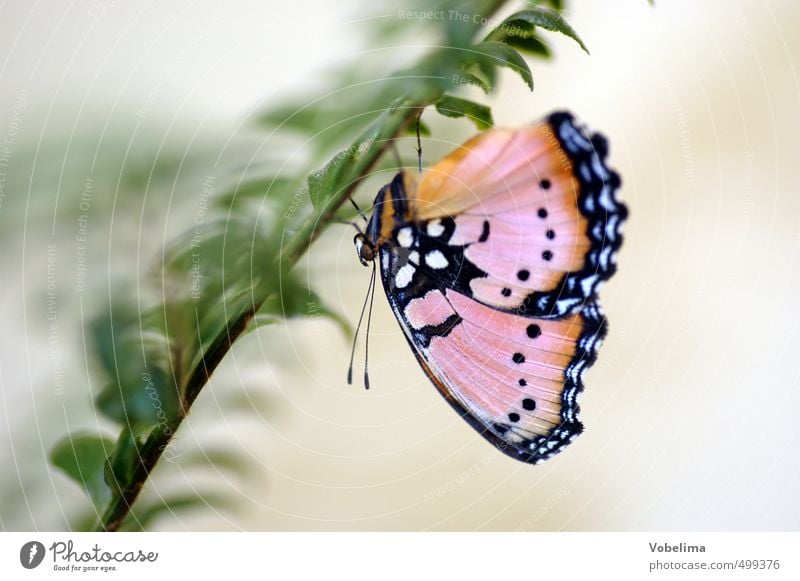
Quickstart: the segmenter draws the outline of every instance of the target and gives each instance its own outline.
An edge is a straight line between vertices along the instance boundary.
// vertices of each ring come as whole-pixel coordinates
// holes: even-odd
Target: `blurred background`
[[[333,321],[311,316],[249,334],[237,345],[200,396],[169,460],[159,465],[144,498],[196,495],[202,502],[160,512],[151,530],[793,530],[800,526],[799,380],[795,346],[800,343],[800,316],[796,289],[800,282],[800,36],[800,4],[791,0],[676,0],[651,6],[644,0],[571,0],[566,16],[592,51],[589,57],[564,36],[548,35],[555,59],[534,64],[535,93],[509,72],[491,102],[497,125],[518,126],[558,108],[569,108],[611,140],[611,162],[624,178],[623,196],[631,211],[617,276],[600,293],[611,329],[597,364],[586,374],[581,406],[586,432],[564,453],[536,468],[516,462],[495,451],[445,404],[418,367],[382,294],[376,298],[371,347],[371,391],[345,384],[350,342]],[[76,526],[90,509],[80,488],[48,464],[47,453],[66,432],[112,430],[92,404],[99,389],[86,326],[110,299],[110,279],[128,279],[131,298],[147,292],[144,274],[168,241],[204,216],[209,176],[217,187],[281,159],[302,165],[309,149],[302,143],[287,145],[254,120],[264,107],[299,99],[329,74],[365,60],[395,71],[421,52],[429,38],[400,21],[397,3],[297,0],[276,10],[265,2],[128,3],[104,0],[49,4],[11,0],[0,5],[0,461],[0,530],[50,530]],[[333,226],[306,256],[310,284],[327,305],[355,322],[369,278],[352,248],[352,229]],[[425,115],[435,138],[423,147],[428,165],[475,131],[468,122]],[[361,190],[358,199],[368,206],[375,188]],[[400,149],[413,161],[413,145],[401,140]],[[388,33],[395,24],[407,27],[405,36]]]

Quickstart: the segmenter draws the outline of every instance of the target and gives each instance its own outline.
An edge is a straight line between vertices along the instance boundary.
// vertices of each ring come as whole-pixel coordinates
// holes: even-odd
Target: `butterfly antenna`
[[[417,143],[418,165],[418,170],[421,175],[423,170],[422,153],[421,138],[420,134],[421,112],[416,121],[416,135]]]
[[[339,219],[335,219],[330,222],[334,223],[351,226],[359,233],[363,235],[364,233],[361,227],[355,222]]]
[[[367,222],[369,221],[366,215],[362,210],[351,197],[348,197],[349,201],[358,212],[361,218],[362,218]]]
[[[371,321],[374,301],[376,273],[376,265],[373,261],[373,268],[371,280],[372,284],[369,309],[367,319],[367,323],[365,343],[365,355],[364,378],[364,385],[366,390],[369,390],[368,359],[369,361],[369,341]]]
[[[364,317],[372,288],[374,286],[375,276],[375,270],[373,265],[373,272],[371,276],[364,302],[362,307],[357,326],[353,339],[350,362],[347,377],[347,382],[350,386],[352,384],[352,380],[354,357],[357,340],[362,322]]]

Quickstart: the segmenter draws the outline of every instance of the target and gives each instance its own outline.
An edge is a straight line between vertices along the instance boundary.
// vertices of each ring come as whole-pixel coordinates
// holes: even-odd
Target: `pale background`
[[[246,456],[250,467],[246,477],[163,466],[147,494],[195,488],[212,491],[227,501],[161,519],[156,528],[168,530],[797,530],[800,523],[800,438],[798,373],[800,254],[800,78],[800,4],[793,0],[683,0],[648,6],[646,0],[572,0],[569,19],[593,51],[589,58],[566,38],[550,35],[557,60],[535,65],[536,93],[508,74],[493,109],[499,125],[523,124],[555,108],[570,108],[611,139],[611,163],[620,171],[631,214],[616,278],[601,291],[611,330],[581,401],[586,433],[555,459],[533,468],[497,453],[444,403],[415,363],[383,297],[378,297],[373,325],[371,392],[344,383],[349,345],[331,322],[317,320],[296,321],[246,338],[199,399],[177,446]],[[157,208],[92,224],[91,276],[130,272],[189,222],[199,196],[204,161],[262,145],[263,135],[243,120],[278,94],[300,93],[314,74],[353,56],[367,45],[368,17],[397,12],[396,4],[295,0],[275,9],[265,2],[125,3],[112,0],[56,3],[17,1],[0,3],[0,135],[13,134],[11,168],[0,207],[0,321],[0,529],[59,529],[87,503],[75,485],[47,467],[45,452],[68,430],[111,427],[93,415],[81,323],[101,302],[73,292],[75,218],[55,223],[75,208],[92,160],[102,155],[150,174],[152,160],[144,152],[161,150],[178,160],[191,153],[195,172],[165,180],[165,195],[185,193],[166,221]],[[310,255],[312,285],[330,305],[357,318],[369,273],[356,261],[350,229],[332,227]],[[48,344],[46,279],[48,243],[58,244],[58,338]],[[92,204],[107,208],[128,187],[136,209],[137,182],[121,183],[113,174],[96,185]],[[471,131],[462,121],[442,121],[440,138],[459,140]],[[102,251],[113,226],[122,229],[117,254]],[[252,399],[233,412],[228,400],[243,392]],[[63,394],[54,376],[63,367]]]

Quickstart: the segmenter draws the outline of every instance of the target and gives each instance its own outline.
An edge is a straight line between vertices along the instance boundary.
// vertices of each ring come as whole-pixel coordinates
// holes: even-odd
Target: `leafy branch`
[[[96,398],[99,411],[122,427],[116,440],[91,434],[68,435],[51,453],[53,463],[87,490],[97,515],[96,529],[114,531],[142,524],[131,509],[204,386],[238,339],[257,326],[308,314],[308,304],[323,305],[317,296],[302,284],[294,268],[307,249],[339,215],[340,207],[378,166],[395,139],[410,131],[429,105],[447,117],[469,117],[480,130],[493,125],[490,107],[452,94],[474,85],[489,94],[496,87],[499,67],[515,71],[532,90],[534,77],[522,53],[546,59],[551,53],[539,35],[541,30],[559,32],[575,40],[585,50],[584,44],[559,13],[563,8],[561,0],[535,3],[509,17],[487,32],[484,27],[510,0],[472,0],[469,19],[449,18],[436,23],[443,41],[412,66],[391,76],[350,83],[334,104],[321,98],[307,106],[278,108],[261,116],[259,122],[276,132],[315,135],[312,145],[318,158],[330,160],[305,178],[286,171],[238,184],[217,198],[218,219],[199,225],[170,244],[152,274],[153,286],[162,292],[148,307],[117,301],[91,325],[98,361],[109,382]],[[465,2],[439,1],[442,12],[466,14]],[[331,157],[330,153],[342,137],[353,136],[349,145]],[[348,329],[340,316],[323,306],[320,311]],[[110,288],[108,296],[126,296],[125,289]],[[153,513],[158,506],[140,512]]]

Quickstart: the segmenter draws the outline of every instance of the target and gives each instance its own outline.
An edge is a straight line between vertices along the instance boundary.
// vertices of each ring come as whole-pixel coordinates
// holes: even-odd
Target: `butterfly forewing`
[[[464,270],[450,283],[453,288],[487,305],[524,315],[557,318],[580,308],[615,271],[614,254],[621,244],[620,227],[627,214],[626,207],[615,199],[620,182],[618,175],[605,165],[607,146],[602,136],[588,137],[567,113],[557,113],[540,123],[516,131],[490,130],[469,141],[424,174],[412,198],[416,217],[420,220],[452,219],[455,226],[447,239],[441,238],[436,242],[460,250],[473,268]]]

